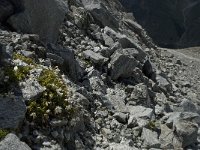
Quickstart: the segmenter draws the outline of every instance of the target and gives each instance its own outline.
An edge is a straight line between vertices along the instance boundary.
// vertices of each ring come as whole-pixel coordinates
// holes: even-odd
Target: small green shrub
[[[43,71],[38,79],[39,83],[43,86],[47,88],[46,89],[40,96],[40,97],[35,100],[33,100],[29,103],[28,107],[28,111],[29,119],[36,122],[37,123],[41,124],[42,123],[47,123],[47,121],[51,118],[58,118],[60,119],[67,118],[69,119],[71,115],[76,111],[73,107],[69,107],[69,103],[67,100],[68,95],[68,91],[67,87],[63,82],[60,76],[56,74],[53,70],[49,69],[48,69],[43,70]]]
[[[36,65],[35,61],[31,58],[29,58],[20,54],[15,52],[13,55],[13,59],[18,59],[28,64],[29,65]]]
[[[9,131],[5,129],[0,129],[0,139],[4,138],[8,133],[9,135]]]

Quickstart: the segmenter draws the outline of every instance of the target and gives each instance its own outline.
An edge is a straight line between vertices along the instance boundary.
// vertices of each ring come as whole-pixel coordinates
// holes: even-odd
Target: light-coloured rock
[[[91,60],[93,63],[103,65],[107,60],[108,62],[108,58],[103,57],[101,54],[97,53],[94,52],[90,50],[87,50],[83,52],[84,57],[87,59]]]
[[[31,148],[25,143],[20,141],[20,139],[14,134],[11,133],[7,135],[0,143],[0,150],[31,150]]]
[[[147,148],[160,148],[160,143],[158,139],[158,134],[154,131],[152,131],[146,128],[143,128],[142,135],[141,136],[144,141],[144,146]]]
[[[25,100],[30,100],[34,98],[37,98],[42,92],[46,90],[46,88],[41,86],[37,80],[38,79],[31,78],[25,81],[26,82],[21,83],[21,89],[23,97]]]

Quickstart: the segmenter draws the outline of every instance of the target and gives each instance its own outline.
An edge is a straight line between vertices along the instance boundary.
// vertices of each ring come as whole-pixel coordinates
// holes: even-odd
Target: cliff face
[[[199,10],[199,2],[196,0],[167,0],[163,1],[155,0],[150,1],[146,0],[121,0],[121,2],[129,11],[133,12],[136,19],[147,31],[154,41],[157,44],[164,47],[174,47],[178,46],[183,47],[197,46],[200,44],[199,31],[199,19],[200,15]]]

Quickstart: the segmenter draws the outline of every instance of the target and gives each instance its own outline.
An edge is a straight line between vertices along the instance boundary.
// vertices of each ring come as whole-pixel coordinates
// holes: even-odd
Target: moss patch
[[[9,135],[9,131],[5,129],[0,129],[0,139],[4,138],[8,133]]]

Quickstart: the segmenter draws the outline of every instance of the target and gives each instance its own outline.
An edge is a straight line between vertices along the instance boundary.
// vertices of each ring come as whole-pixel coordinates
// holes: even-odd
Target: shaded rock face
[[[36,0],[38,1],[24,0],[12,0],[6,1],[4,0],[0,2],[0,9],[1,7],[0,14],[0,22],[4,21],[7,24],[15,31],[25,33],[31,33],[38,34],[43,42],[48,43],[55,43],[57,40],[59,28],[64,19],[65,16],[68,10],[67,3],[62,0],[52,0],[44,1]]]
[[[136,19],[147,31],[156,44],[162,47],[183,47],[198,46],[200,43],[199,32],[199,23],[198,18],[200,17],[199,13],[200,3],[196,0],[168,0],[164,1],[154,0],[150,1],[146,0],[121,0],[121,2],[129,11],[133,12]]]

